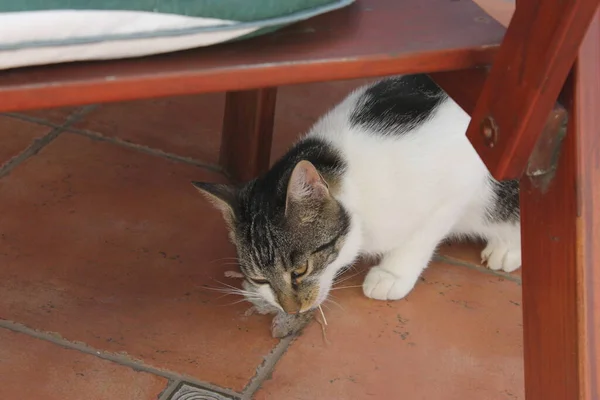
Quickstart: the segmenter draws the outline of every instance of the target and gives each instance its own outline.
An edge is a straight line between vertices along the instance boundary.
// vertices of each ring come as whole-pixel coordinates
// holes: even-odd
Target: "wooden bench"
[[[0,111],[13,111],[208,92],[227,91],[227,97],[220,160],[224,172],[238,182],[250,179],[268,168],[277,85],[422,72],[429,73],[473,118],[467,134],[491,172],[499,179],[520,178],[523,244],[523,303],[526,400],[599,400],[600,318],[600,236],[600,38],[599,0],[520,0],[507,31],[469,0],[358,0],[356,4],[256,39],[178,53],[136,59],[33,67],[0,72]],[[560,129],[567,109],[570,115],[566,137]]]

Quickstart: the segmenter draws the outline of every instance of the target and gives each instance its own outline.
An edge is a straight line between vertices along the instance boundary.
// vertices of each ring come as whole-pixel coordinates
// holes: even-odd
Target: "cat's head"
[[[317,307],[326,299],[336,274],[356,257],[352,249],[343,251],[351,229],[350,215],[331,193],[337,184],[336,179],[332,174],[328,182],[310,161],[301,160],[285,170],[272,172],[241,187],[221,184],[193,182],[194,186],[210,200],[222,213],[229,230],[231,240],[236,246],[240,268],[247,281],[244,287],[252,292],[255,300],[263,300],[288,313],[306,312]]]

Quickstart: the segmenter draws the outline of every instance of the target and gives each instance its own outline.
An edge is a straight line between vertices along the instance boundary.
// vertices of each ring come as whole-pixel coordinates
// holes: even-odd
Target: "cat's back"
[[[316,136],[332,142],[346,141],[348,136],[356,136],[356,134],[368,134],[377,138],[381,141],[388,139],[398,139],[410,133],[414,133],[415,129],[431,120],[437,110],[445,103],[452,100],[425,74],[389,77],[357,89],[349,95],[339,104],[316,123],[307,136]]]
[[[359,165],[362,171],[366,165],[392,173],[420,167],[431,169],[434,163],[440,166],[442,161],[453,162],[459,160],[476,163],[477,156],[464,135],[471,118],[426,74],[390,77],[357,89],[315,124],[307,136],[324,141],[341,153],[351,167]]]
[[[356,99],[352,111],[347,115],[348,123],[352,126],[375,131],[376,134],[397,136],[407,133],[429,119],[440,105],[448,99],[447,95],[434,83],[428,75],[420,74],[392,77],[382,80],[359,90],[360,95]]]
[[[355,91],[314,126],[309,135],[318,138],[339,152],[346,165],[343,181],[355,188],[351,197],[357,211],[363,216],[366,230],[389,232],[391,238],[398,238],[390,232],[398,228],[395,221],[402,220],[407,228],[413,228],[443,203],[461,202],[482,189],[488,172],[464,134],[471,118],[426,75],[410,75],[385,79]],[[373,234],[368,236],[384,240]]]

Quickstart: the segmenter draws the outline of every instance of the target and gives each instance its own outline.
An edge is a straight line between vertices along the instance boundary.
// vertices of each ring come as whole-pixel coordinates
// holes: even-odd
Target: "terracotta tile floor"
[[[220,216],[189,185],[190,180],[225,180],[213,167],[217,159],[223,95],[212,94],[78,108],[36,111],[0,117],[0,371],[0,399],[41,398],[46,400],[105,399],[148,400],[207,396],[205,390],[220,393],[213,398],[328,400],[381,399],[508,400],[523,399],[520,274],[494,274],[479,265],[480,244],[445,244],[409,298],[396,302],[376,302],[363,297],[359,286],[365,268],[360,266],[326,307],[328,323],[325,340],[318,324],[311,325],[299,338],[276,341],[269,336],[270,318],[244,315],[247,306],[206,289],[220,285],[234,251],[228,242]],[[287,86],[280,90],[273,155],[278,157],[314,120],[362,81]],[[483,5],[505,22],[510,18],[510,3],[503,0]]]

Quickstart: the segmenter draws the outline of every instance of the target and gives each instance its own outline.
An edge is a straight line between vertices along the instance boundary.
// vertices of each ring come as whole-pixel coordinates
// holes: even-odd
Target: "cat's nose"
[[[305,305],[300,309],[299,313],[304,313],[310,311],[312,308],[312,302],[311,304]]]
[[[282,307],[287,314],[298,314],[300,311],[301,313],[300,307],[296,305],[292,306],[282,306]]]
[[[301,306],[295,299],[285,298],[281,298],[283,299],[279,299],[279,302],[284,311],[289,314],[296,314],[301,311]]]

